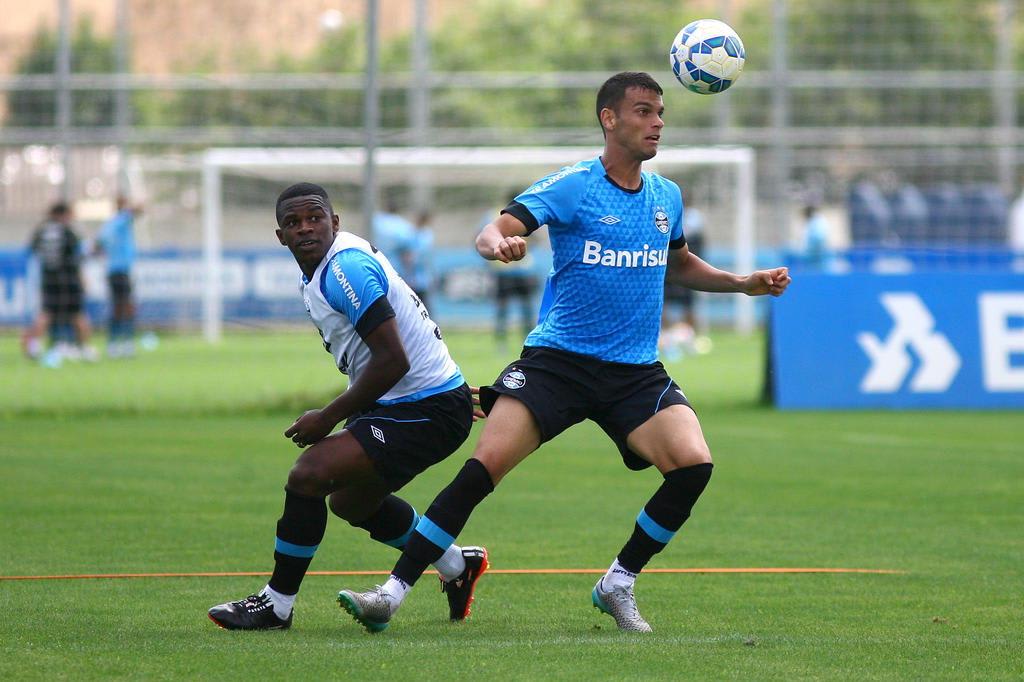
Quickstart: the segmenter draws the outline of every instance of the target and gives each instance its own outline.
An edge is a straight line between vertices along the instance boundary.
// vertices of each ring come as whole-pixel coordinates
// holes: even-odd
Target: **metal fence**
[[[181,38],[161,35],[152,4],[139,0],[116,0],[105,22],[83,23],[97,2],[53,0],[53,10],[11,44],[22,46],[0,73],[0,241],[19,245],[48,202],[63,194],[81,204],[84,219],[99,218],[112,195],[153,164],[180,168],[182,187],[151,210],[148,237],[154,247],[172,238],[175,216],[193,214],[199,176],[187,174],[199,152],[209,146],[514,145],[594,145],[600,142],[591,104],[595,89],[612,71],[650,69],[666,88],[667,124],[663,145],[743,144],[758,151],[759,237],[766,246],[783,246],[799,238],[801,206],[817,204],[830,222],[836,247],[863,240],[972,244],[975,239],[972,204],[963,194],[980,186],[1003,203],[990,211],[1005,227],[985,232],[985,245],[1012,238],[1008,206],[1017,193],[1022,133],[1018,0],[709,0],[687,4],[649,0],[627,3],[597,1],[561,34],[537,37],[523,28],[554,19],[548,2],[390,0],[382,5],[379,69],[366,70],[368,2],[335,2],[346,9],[343,26],[330,3],[251,3],[263,20],[236,24],[238,33],[229,37],[243,54],[205,58]],[[700,97],[677,87],[667,67],[666,49],[677,27],[699,16],[717,16],[733,24],[746,42],[749,63],[738,85],[722,96]],[[236,20],[243,2],[175,2],[173,36],[227,37],[218,21]],[[929,213],[954,211],[948,200],[956,192],[965,217],[949,229],[902,230],[900,221],[930,222]],[[274,23],[285,25],[282,36],[245,33]],[[417,187],[409,209],[429,200],[429,188]],[[500,3],[508,25],[473,24],[492,20]],[[296,18],[307,17],[313,31],[292,31]],[[154,50],[163,55],[162,66],[149,68]],[[297,56],[295,42],[317,44]],[[565,0],[563,14],[585,5]],[[554,56],[539,64],[530,56],[546,52]],[[377,90],[376,108],[365,97]],[[557,59],[581,51],[585,58]]]

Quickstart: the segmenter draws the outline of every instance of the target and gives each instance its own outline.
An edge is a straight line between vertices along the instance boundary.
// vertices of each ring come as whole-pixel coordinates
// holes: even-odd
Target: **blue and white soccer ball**
[[[745,49],[737,33],[726,24],[718,20],[702,19],[688,24],[677,34],[670,49],[669,59],[674,76],[688,89],[699,94],[713,94],[723,92],[731,86],[741,73],[745,60]]]

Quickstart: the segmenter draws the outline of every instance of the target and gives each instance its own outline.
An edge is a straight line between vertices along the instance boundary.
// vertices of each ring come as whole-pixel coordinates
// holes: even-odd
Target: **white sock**
[[[616,558],[613,562],[603,578],[603,587],[607,592],[617,587],[632,587],[638,575],[621,566]]]
[[[452,544],[445,552],[433,565],[443,579],[447,582],[455,579],[464,571],[466,566],[465,559],[462,552],[462,547]]]
[[[396,612],[404,599],[411,590],[411,586],[402,580],[393,575],[391,575],[382,587],[383,591],[390,597],[392,615]]]
[[[272,589],[269,584],[262,589],[262,593],[267,595],[271,600],[275,614],[279,618],[283,620],[288,618],[292,611],[294,602],[297,595],[284,595]]]

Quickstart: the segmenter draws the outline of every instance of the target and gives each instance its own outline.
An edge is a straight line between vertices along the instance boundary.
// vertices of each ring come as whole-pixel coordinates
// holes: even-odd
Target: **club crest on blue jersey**
[[[503,385],[510,389],[518,389],[523,387],[526,382],[526,376],[520,371],[514,370],[505,374],[502,379]]]
[[[670,227],[668,214],[662,209],[660,208],[656,210],[654,217],[654,223],[656,228],[662,233],[668,233]]]

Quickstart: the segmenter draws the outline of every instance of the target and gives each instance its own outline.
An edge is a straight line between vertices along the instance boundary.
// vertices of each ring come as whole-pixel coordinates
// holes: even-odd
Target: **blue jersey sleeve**
[[[514,201],[524,207],[534,219],[535,225],[526,224],[530,232],[545,224],[554,227],[569,224],[579,205],[579,200],[585,189],[590,170],[588,166],[578,164],[563,169],[540,180],[516,197]]]
[[[324,268],[320,285],[321,291],[331,307],[348,317],[353,326],[357,325],[362,317],[375,301],[386,295],[389,289],[389,281],[380,263],[370,255],[358,249],[350,248],[335,254],[328,266]]]

